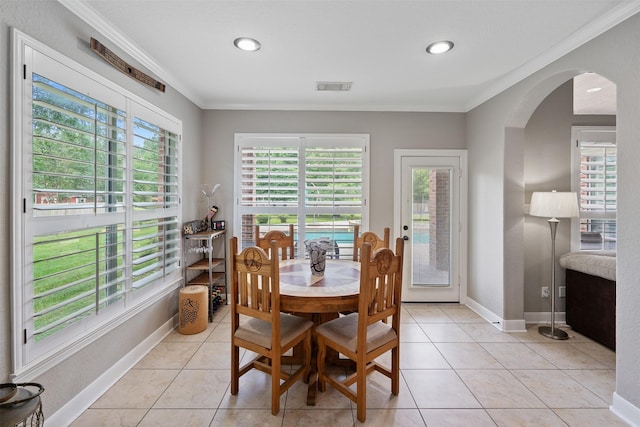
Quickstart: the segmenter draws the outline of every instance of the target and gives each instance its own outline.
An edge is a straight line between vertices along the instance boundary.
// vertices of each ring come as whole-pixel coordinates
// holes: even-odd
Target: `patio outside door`
[[[461,232],[461,182],[463,157],[450,150],[443,150],[442,155],[436,155],[440,150],[397,150],[396,159],[396,179],[400,178],[400,201],[396,205],[400,209],[395,216],[399,218],[398,230],[405,239],[405,268],[403,276],[403,301],[412,302],[460,302],[461,268],[461,240],[463,236]],[[426,151],[431,155],[422,155]]]

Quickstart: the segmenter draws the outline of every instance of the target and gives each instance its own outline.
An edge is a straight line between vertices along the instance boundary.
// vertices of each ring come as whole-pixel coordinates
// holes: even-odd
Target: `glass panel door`
[[[459,241],[459,159],[455,157],[403,157],[401,162],[402,172],[402,232],[405,239],[405,274],[403,296],[403,301],[438,302],[459,302],[459,296]]]

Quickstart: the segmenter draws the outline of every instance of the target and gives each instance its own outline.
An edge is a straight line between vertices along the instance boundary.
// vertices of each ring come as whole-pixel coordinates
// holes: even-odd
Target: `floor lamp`
[[[546,337],[558,340],[568,339],[568,335],[565,331],[555,328],[555,313],[556,309],[555,304],[556,295],[555,272],[555,245],[556,231],[559,220],[558,218],[569,218],[578,216],[578,211],[577,196],[575,192],[559,192],[555,191],[549,192],[534,192],[532,195],[529,214],[533,216],[550,218],[548,221],[550,227],[551,237],[551,326],[540,326],[538,330],[540,334]]]

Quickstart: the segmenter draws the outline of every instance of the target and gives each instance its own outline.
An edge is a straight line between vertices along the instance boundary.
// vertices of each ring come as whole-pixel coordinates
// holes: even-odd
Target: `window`
[[[179,160],[180,122],[100,77],[32,40],[20,36],[17,43],[22,56],[15,67],[23,71],[16,84],[22,88],[15,100],[17,110],[25,113],[15,121],[22,123],[22,130],[14,140],[14,201],[21,209],[14,218],[16,229],[13,243],[17,261],[14,273],[14,300],[17,314],[14,341],[15,371],[19,371],[44,355],[65,350],[159,294],[174,289],[180,282],[179,262],[180,258]]]
[[[616,136],[614,127],[572,127],[573,159],[572,189],[578,193],[580,211],[572,243],[572,250],[616,250],[617,231],[616,226],[617,189]]]
[[[237,134],[236,139],[236,181],[237,207],[234,234],[242,236],[242,246],[245,247],[255,243],[254,226],[259,224],[261,233],[274,229],[281,229],[286,232],[289,222],[297,225],[295,238],[298,252],[301,248],[298,243],[310,238],[327,237],[334,243],[330,255],[336,257],[352,257],[353,225],[362,223],[366,227],[368,223],[367,201],[368,197],[368,148],[369,140],[368,135],[275,135]]]

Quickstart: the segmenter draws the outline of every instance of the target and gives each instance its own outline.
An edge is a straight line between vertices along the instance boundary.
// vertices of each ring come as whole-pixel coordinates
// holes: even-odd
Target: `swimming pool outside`
[[[344,244],[348,243],[351,247],[353,243],[353,232],[344,232],[340,231],[332,233],[328,231],[307,231],[305,234],[305,239],[326,237],[340,244]],[[413,229],[413,242],[417,244],[425,244],[429,243],[429,232],[428,228]],[[296,232],[295,240],[298,240],[298,235]]]

